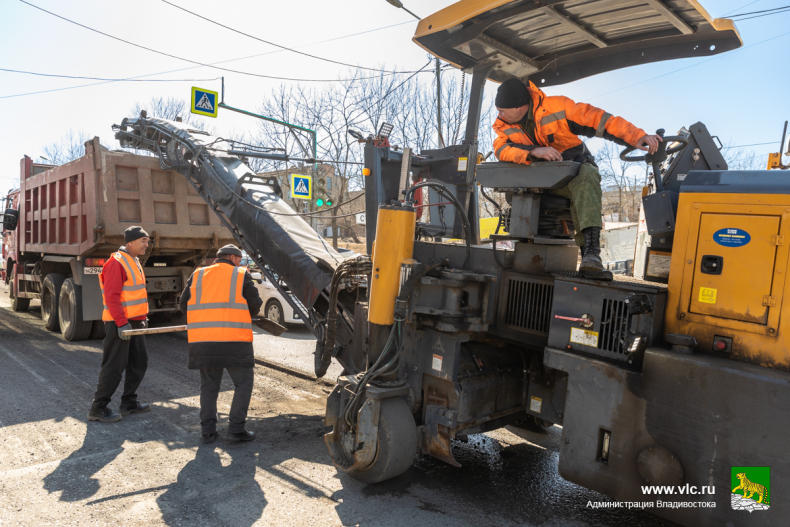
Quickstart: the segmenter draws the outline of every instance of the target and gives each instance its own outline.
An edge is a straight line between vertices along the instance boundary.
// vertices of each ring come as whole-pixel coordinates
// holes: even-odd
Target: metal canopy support
[[[473,71],[466,128],[463,144],[472,145],[476,144],[478,135],[485,83],[490,72],[495,67],[496,63],[492,62],[476,66]]]
[[[488,36],[481,33],[475,40],[496,50],[510,58],[523,64],[535,71],[539,71],[540,67],[536,61],[530,57]]]
[[[584,38],[588,40],[600,48],[604,48],[608,46],[608,44],[585,28],[575,22],[569,18],[556,11],[553,7],[545,7],[542,12],[549,17],[555,20]]]
[[[648,4],[684,34],[692,34],[695,30],[690,26],[660,0],[645,0],[647,4]]]

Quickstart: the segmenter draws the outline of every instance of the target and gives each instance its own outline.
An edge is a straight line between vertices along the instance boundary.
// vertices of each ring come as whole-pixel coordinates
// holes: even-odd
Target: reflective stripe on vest
[[[109,264],[113,259],[117,260],[123,267],[126,275],[126,279],[121,289],[120,302],[127,320],[147,315],[149,311],[144,271],[135,258],[122,251],[112,254],[104,266]],[[107,322],[115,321],[109,311],[104,298],[103,272],[99,277],[103,303],[102,321]]]
[[[607,122],[612,116],[611,114],[605,112],[602,116],[596,131],[595,138],[603,138],[605,131],[605,126]]]
[[[210,342],[252,342],[253,338],[251,318],[247,302],[242,295],[245,269],[222,263],[215,263],[214,265],[199,269],[193,276],[193,280],[190,290],[190,299],[187,305],[187,326],[189,343]]]

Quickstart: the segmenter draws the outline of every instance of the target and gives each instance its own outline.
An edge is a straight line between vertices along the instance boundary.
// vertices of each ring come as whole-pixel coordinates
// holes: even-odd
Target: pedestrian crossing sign
[[[192,91],[190,111],[195,114],[216,118],[218,110],[218,93],[213,91],[202,89],[203,88],[192,87]]]
[[[298,174],[292,174],[290,183],[292,199],[312,199],[312,177]]]

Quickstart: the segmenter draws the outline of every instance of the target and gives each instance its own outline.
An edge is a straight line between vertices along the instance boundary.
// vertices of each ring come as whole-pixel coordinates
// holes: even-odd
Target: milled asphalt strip
[[[22,361],[13,353],[4,346],[5,345],[0,344],[0,349],[2,349],[5,353],[33,376],[55,394],[59,395],[60,393],[52,384],[51,382],[41,376],[28,366]]]

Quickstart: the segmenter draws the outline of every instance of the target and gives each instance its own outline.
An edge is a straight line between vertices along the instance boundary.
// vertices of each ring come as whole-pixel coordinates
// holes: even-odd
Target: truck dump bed
[[[37,173],[29,156],[22,159],[19,251],[87,257],[96,254],[106,255],[123,245],[124,230],[133,225],[141,225],[152,236],[152,255],[170,257],[175,261],[184,261],[200,256],[227,243],[232,243],[232,238],[196,191],[177,172],[161,170],[158,158],[111,151],[102,146],[97,137],[85,144],[85,156],[66,164]]]

